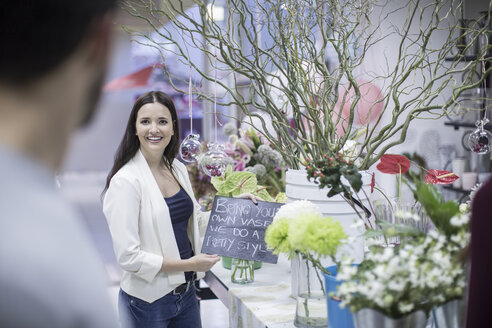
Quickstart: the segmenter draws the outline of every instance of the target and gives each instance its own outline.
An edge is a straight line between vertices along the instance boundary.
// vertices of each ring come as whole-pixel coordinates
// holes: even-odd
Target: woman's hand
[[[258,200],[264,201],[263,200],[261,197],[253,195],[250,193],[244,193],[234,197],[237,198],[248,198],[252,200],[256,205]]]
[[[221,258],[217,255],[202,254],[198,254],[189,259],[192,264],[192,271],[203,272],[209,271],[220,259]]]

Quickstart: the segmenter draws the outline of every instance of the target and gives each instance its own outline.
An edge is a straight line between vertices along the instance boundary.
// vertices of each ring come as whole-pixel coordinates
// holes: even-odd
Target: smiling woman
[[[158,157],[162,154],[174,135],[173,120],[170,110],[165,106],[159,103],[148,103],[141,107],[137,115],[136,131],[140,144],[140,149],[149,155],[156,152]]]
[[[114,165],[108,176],[104,192],[103,209],[110,229],[117,260],[123,271],[119,301],[120,310],[128,313],[134,327],[185,327],[201,327],[200,315],[193,283],[196,278],[201,278],[220,258],[216,255],[200,254],[200,227],[206,225],[208,217],[196,202],[186,168],[182,163],[175,159],[179,145],[179,130],[175,106],[167,94],[160,92],[149,92],[138,98],[132,109],[122,141],[116,153]],[[174,311],[177,307],[182,309],[178,312]]]
[[[120,287],[119,300],[120,313],[125,311],[131,320],[132,327],[170,327],[201,327],[200,316],[196,295],[193,287],[195,279],[200,278],[220,259],[217,255],[200,254],[201,239],[208,221],[209,213],[203,213],[195,198],[186,167],[176,159],[179,147],[179,128],[175,105],[166,93],[151,91],[139,97],[133,106],[124,135],[116,154],[114,165],[108,176],[103,195],[103,209],[110,231],[117,260],[123,271]],[[250,194],[242,194],[237,197],[250,198],[256,202],[256,198]]]

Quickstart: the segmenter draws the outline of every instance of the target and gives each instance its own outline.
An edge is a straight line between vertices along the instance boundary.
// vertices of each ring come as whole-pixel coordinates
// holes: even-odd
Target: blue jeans
[[[120,315],[123,319],[125,311],[130,322],[134,328],[201,328],[201,322],[199,306],[194,286],[192,285],[189,290],[181,294],[174,295],[172,291],[159,299],[151,303],[129,295],[120,289],[119,294],[119,305]],[[124,322],[122,326],[126,327]]]

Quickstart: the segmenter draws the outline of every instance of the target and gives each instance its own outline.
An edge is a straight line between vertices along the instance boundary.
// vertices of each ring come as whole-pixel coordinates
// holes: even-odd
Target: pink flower
[[[431,169],[432,170],[429,170],[424,179],[426,184],[441,184],[445,185],[450,184],[459,179],[459,177],[454,173],[449,171],[443,170],[439,170]]]
[[[411,164],[409,159],[407,157],[400,155],[387,154],[381,157],[380,162],[377,166],[378,170],[384,173],[393,174],[405,174],[409,169]]]

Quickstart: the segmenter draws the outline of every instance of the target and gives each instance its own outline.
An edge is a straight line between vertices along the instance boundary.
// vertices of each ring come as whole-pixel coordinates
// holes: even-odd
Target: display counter
[[[222,267],[222,263],[217,263],[206,275],[204,279],[211,289],[229,310],[229,326],[232,328],[240,327],[257,328],[292,328],[294,320],[296,308],[296,301],[291,295],[291,285],[290,262],[285,256],[281,255],[277,264],[263,263],[260,269],[255,270],[254,282],[249,284],[243,285],[233,284],[231,281],[231,271]]]

